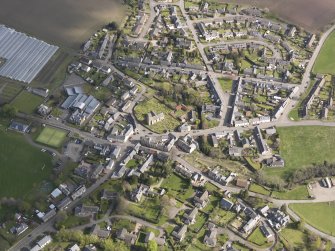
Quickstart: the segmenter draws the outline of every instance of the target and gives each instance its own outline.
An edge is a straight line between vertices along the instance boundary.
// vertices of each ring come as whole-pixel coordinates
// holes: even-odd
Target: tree
[[[7,118],[11,118],[15,117],[18,111],[17,112],[17,108],[11,105],[7,104],[5,104],[0,110],[0,116]]]
[[[158,246],[156,242],[154,240],[150,240],[148,243],[147,247],[147,251],[156,251],[158,250]]]
[[[106,27],[109,31],[110,30],[118,30],[119,26],[117,22],[114,21],[109,23],[106,25]]]
[[[124,213],[124,212],[126,209],[127,204],[126,201],[123,197],[118,197],[115,201],[115,211],[117,214],[121,214]]]

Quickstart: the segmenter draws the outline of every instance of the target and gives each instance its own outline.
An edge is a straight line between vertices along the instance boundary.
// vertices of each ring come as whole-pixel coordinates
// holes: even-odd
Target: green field
[[[302,185],[294,188],[293,189],[281,192],[274,191],[272,194],[273,197],[284,200],[299,200],[308,199],[309,197],[309,193],[307,189],[307,186]]]
[[[297,248],[298,251],[300,247],[300,250],[304,250],[305,244],[306,235],[303,232],[296,229],[292,226],[288,225],[290,226],[288,226],[280,232],[280,238],[285,245],[286,246],[294,247]]]
[[[28,114],[32,114],[36,109],[43,101],[43,98],[39,96],[33,94],[26,91],[23,91],[13,100],[12,105],[16,107],[19,111]]]
[[[333,150],[333,146],[335,141],[335,128],[331,127],[313,126],[298,126],[294,127],[277,128],[280,138],[280,153],[285,161],[285,168],[271,168],[265,170],[268,175],[277,175],[285,178],[296,169],[300,169],[312,165],[313,163],[318,164],[322,164],[325,160],[331,163],[335,162],[335,155]]]
[[[20,92],[23,88],[21,85],[13,81],[5,80],[4,80],[0,78],[0,103],[10,103]]]
[[[335,59],[334,61],[335,53],[335,32],[332,32],[327,39],[323,45],[323,46],[317,58],[313,67],[313,71],[314,73],[327,74],[334,74],[335,72]]]
[[[192,197],[195,192],[193,188],[190,184],[188,180],[177,175],[174,173],[164,180],[161,186],[163,188],[167,189],[168,193],[171,197],[177,198],[183,201],[191,197]]]
[[[36,139],[36,141],[45,145],[46,145],[57,148],[61,147],[67,135],[67,132],[63,130],[51,127],[45,127]]]
[[[250,185],[249,190],[249,191],[260,194],[269,196],[270,195],[270,191],[262,186],[253,183],[253,184]]]
[[[223,91],[226,92],[231,92],[233,83],[233,80],[226,78],[219,78],[218,80]]]
[[[248,238],[249,241],[259,246],[266,246],[271,245],[271,244],[267,242],[267,238],[265,237],[264,236],[258,226],[251,234]]]
[[[151,99],[144,101],[137,105],[134,109],[136,118],[140,121],[145,125],[146,123],[145,119],[147,114],[151,111],[155,112],[157,114],[163,112],[165,117],[163,120],[153,125],[148,126],[151,130],[158,133],[162,133],[170,130],[174,130],[180,125],[179,121],[171,116],[170,114],[173,110],[168,107],[167,106],[156,99],[155,98],[151,98]]]
[[[49,154],[43,153],[39,149],[29,145],[21,134],[0,130],[0,197],[8,197],[23,198],[29,195],[30,191],[37,186],[44,180],[49,179],[51,172],[52,161]]]
[[[321,231],[331,235],[335,236],[335,202],[326,202],[324,203],[313,203],[295,204],[291,204],[290,207],[295,212],[308,223]]]

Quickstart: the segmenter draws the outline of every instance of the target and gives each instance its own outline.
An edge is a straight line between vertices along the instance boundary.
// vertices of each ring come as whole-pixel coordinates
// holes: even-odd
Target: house
[[[228,154],[231,156],[237,157],[241,157],[243,153],[244,148],[243,147],[239,147],[233,146],[234,147],[230,147],[228,151]]]
[[[99,208],[100,207],[96,206],[80,205],[82,206],[77,206],[75,209],[75,215],[79,217],[91,217],[95,215],[99,212]]]
[[[75,200],[85,193],[86,192],[86,188],[85,185],[81,185],[83,186],[79,186],[72,194],[71,197],[74,201]]]
[[[140,186],[139,184],[139,187],[131,192],[130,197],[131,200],[138,203],[138,201],[139,203],[142,197],[144,193],[145,195],[149,190],[151,188],[145,185],[141,184]]]
[[[187,227],[188,226],[184,225],[180,227],[177,227],[177,230],[175,230],[172,232],[172,236],[177,239],[177,240],[181,242],[185,237],[185,235],[187,231]]]
[[[99,237],[100,238],[105,239],[109,237],[110,235],[110,231],[108,230],[101,229],[99,225],[98,224],[94,224],[94,226],[93,226],[91,231],[91,235],[95,235]]]
[[[58,210],[62,210],[67,208],[71,203],[72,201],[70,197],[65,197],[64,199],[59,202],[56,206]]]
[[[28,229],[28,225],[25,223],[21,223],[17,225],[14,227],[14,232],[16,235],[20,235]]]
[[[51,111],[53,109],[43,104],[42,104],[38,107],[37,111],[40,115],[45,116],[49,114]]]
[[[218,147],[219,146],[218,141],[218,140],[215,135],[211,135],[211,139],[212,141],[213,147]]]
[[[204,244],[206,244],[206,245],[211,247],[215,247],[217,242],[217,228],[214,227],[207,231],[207,232],[204,238]]]
[[[79,244],[75,244],[71,246],[66,250],[69,251],[80,251],[81,250],[79,246],[77,245]]]
[[[272,235],[269,230],[266,226],[260,226],[260,230],[264,236],[265,237],[268,239],[272,237]]]
[[[61,195],[62,195],[62,193],[60,189],[58,188],[57,188],[53,190],[50,195],[53,199],[55,199]]]
[[[196,141],[189,135],[188,135],[180,137],[175,144],[182,150],[188,153],[192,153],[193,151],[197,149],[198,145]]]
[[[152,125],[157,123],[161,121],[165,118],[164,113],[162,113],[156,114],[156,113],[152,111],[148,113],[146,117],[146,121],[148,125]]]
[[[71,246],[66,250],[69,251],[80,251],[81,250],[79,246],[77,245],[79,244],[75,244]]]
[[[267,214],[267,218],[270,225],[270,226],[279,231],[281,229],[285,227],[289,223],[290,219],[290,217],[280,210],[276,208],[272,208],[268,210]]]
[[[249,221],[244,225],[242,229],[244,233],[248,235],[249,234],[250,234],[255,227],[256,227],[260,220],[261,219],[259,215],[257,215],[254,217],[249,219]]]
[[[108,200],[113,200],[117,198],[118,197],[118,193],[116,192],[111,191],[104,189],[103,189],[101,197],[101,199]]]
[[[144,242],[147,243],[155,238],[155,234],[154,233],[150,231],[151,232],[146,233],[145,239]]]
[[[56,215],[56,211],[55,209],[51,209],[51,210],[44,214],[45,213],[39,214],[38,213],[38,217],[44,222],[47,222],[48,221],[53,217]]]
[[[179,131],[182,132],[189,132],[191,130],[191,126],[186,123],[183,124],[179,126]]]
[[[204,208],[207,204],[209,200],[209,194],[207,190],[204,191],[204,192],[198,195],[194,196],[193,201],[196,207],[200,208]]]
[[[222,198],[221,202],[220,203],[221,208],[228,211],[232,209],[230,208],[232,208],[234,204],[230,201],[228,199]]]
[[[273,155],[272,157],[265,160],[265,164],[270,167],[280,167],[280,168],[285,166],[285,162],[284,159],[280,158],[282,157],[278,155]]]
[[[10,124],[10,125],[8,129],[16,131],[22,133],[28,133],[30,130],[30,126],[26,124],[18,122],[13,120]]]
[[[137,239],[137,236],[133,234],[129,233],[128,232],[125,228],[121,228],[123,229],[119,229],[116,234],[116,238],[122,240],[126,242],[126,244],[130,245],[134,245]]]
[[[256,141],[257,146],[259,154],[264,155],[268,154],[270,152],[268,147],[262,135],[260,128],[257,125],[254,129],[254,137]]]
[[[198,213],[198,208],[194,207],[196,208],[190,209],[188,213],[184,213],[183,217],[184,221],[185,224],[188,225],[194,224],[195,222],[196,217]]]
[[[241,178],[237,178],[236,181],[236,186],[237,186],[244,189],[248,189],[250,182],[246,180]]]
[[[52,239],[50,235],[46,235],[48,236],[44,236],[41,240],[37,242],[35,246],[30,250],[32,251],[37,251],[41,250],[45,247],[50,243],[51,243]]]

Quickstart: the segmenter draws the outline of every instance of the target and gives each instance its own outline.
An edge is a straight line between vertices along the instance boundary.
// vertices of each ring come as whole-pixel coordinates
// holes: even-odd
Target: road
[[[45,232],[53,232],[55,231],[54,226],[53,228],[56,218],[57,217],[53,217],[52,219],[45,223],[41,223],[40,225],[30,232],[29,236],[26,236],[19,241],[10,248],[9,251],[17,251],[22,249],[26,247],[29,247],[30,243]],[[110,178],[110,176],[113,171],[114,170],[110,170],[110,171],[94,183],[94,184],[87,188],[85,193],[78,199],[74,201],[70,204],[66,210],[70,212],[76,206],[81,203],[81,201],[91,194],[94,191]],[[59,210],[58,213],[56,214],[59,214]]]
[[[320,38],[319,42],[314,51],[307,65],[303,76],[302,81],[299,87],[299,89],[295,96],[295,100],[291,100],[291,101],[287,106],[282,115],[279,119],[281,121],[285,121],[290,120],[289,115],[290,111],[299,104],[299,97],[301,97],[308,88],[308,87],[310,83],[310,75],[312,71],[313,67],[318,55],[319,54],[322,47],[327,38],[330,34],[335,28],[335,24],[332,26],[324,33],[322,35]]]

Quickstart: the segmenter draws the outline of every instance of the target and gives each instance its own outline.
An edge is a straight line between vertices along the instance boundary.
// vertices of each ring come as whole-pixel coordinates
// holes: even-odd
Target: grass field
[[[331,127],[313,126],[304,127],[302,126],[292,127],[278,128],[278,132],[280,136],[280,154],[285,160],[285,168],[277,168],[267,169],[265,172],[269,175],[277,175],[285,178],[296,169],[300,169],[313,164],[314,163],[323,163],[325,160],[331,163],[335,162],[335,157],[333,147],[335,140],[335,128]]]
[[[67,135],[67,132],[63,130],[51,127],[45,127],[36,139],[36,141],[45,145],[46,145],[57,148],[61,147]]]
[[[290,207],[293,210],[302,218],[308,223],[321,231],[331,235],[335,236],[335,202],[327,202],[323,203],[315,203],[295,204],[291,204]]]
[[[253,183],[253,184],[250,185],[249,190],[249,191],[257,193],[264,195],[270,195],[270,191],[262,186]]]
[[[226,92],[231,92],[232,88],[233,80],[226,78],[219,78],[218,80],[223,91]]]
[[[14,81],[1,78],[0,79],[0,104],[5,103],[10,103],[20,92],[23,88],[22,85],[19,84]]]
[[[153,125],[148,126],[151,130],[158,133],[162,133],[171,130],[175,130],[178,126],[180,124],[178,120],[172,117],[170,114],[172,110],[164,104],[154,98],[151,98],[137,105],[134,109],[136,118],[144,124],[146,124],[145,119],[147,114],[151,111],[155,112],[157,114],[163,112],[165,117],[163,120]]]
[[[193,195],[195,191],[194,190],[187,179],[185,179],[175,174],[171,174],[168,178],[164,180],[161,186],[162,187],[166,189],[167,189],[169,195],[179,198],[181,200],[185,200],[189,198]]]
[[[288,226],[280,232],[280,238],[283,242],[283,243],[287,245],[295,248],[298,250],[304,250],[305,244],[305,238],[306,238],[305,234],[301,231],[295,229],[289,225]]]
[[[43,153],[39,149],[32,146],[27,143],[21,134],[0,130],[0,197],[8,197],[23,198],[29,195],[29,193],[33,188],[38,186],[42,181],[48,179],[51,173],[52,160],[49,154]]]
[[[259,227],[257,227],[248,238],[249,241],[259,246],[266,246],[271,245],[271,244],[267,242],[267,238],[265,237],[264,236],[260,230]]]
[[[43,102],[43,98],[39,96],[33,94],[26,91],[22,91],[13,101],[12,104],[13,105],[21,112],[28,114],[32,114],[39,105]]]
[[[306,186],[302,185],[304,186],[299,186],[291,190],[280,192],[274,191],[272,194],[272,196],[279,199],[288,200],[298,200],[307,199],[309,198],[309,194]]]
[[[332,32],[328,37],[323,46],[317,58],[313,67],[313,71],[314,73],[327,74],[334,74],[335,72],[335,61],[333,60],[335,56],[335,32]]]

